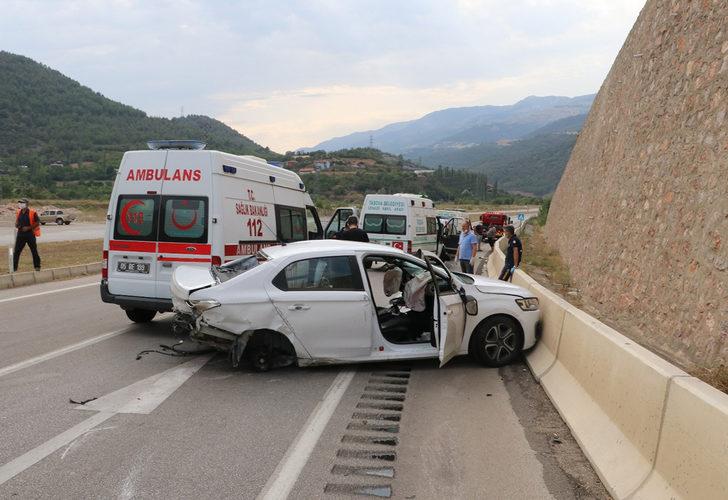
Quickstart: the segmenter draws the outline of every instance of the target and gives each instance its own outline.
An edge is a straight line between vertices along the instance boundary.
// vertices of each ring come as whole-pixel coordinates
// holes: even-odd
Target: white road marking
[[[80,285],[51,290],[25,295],[3,299],[0,299],[0,303],[4,303],[23,299],[36,297],[61,292],[83,288],[91,286],[100,286],[100,282],[91,283]]]
[[[74,441],[118,413],[149,413],[159,405],[207,362],[214,354],[201,356],[154,376],[143,380],[118,391],[111,393],[112,398],[101,397],[112,410],[99,412],[66,431],[58,435],[8,463],[0,467],[0,486],[58,450]],[[76,408],[91,409],[91,404],[97,401]],[[125,390],[133,387],[138,391],[134,392]]]
[[[61,460],[65,459],[65,456],[74,448],[82,444],[86,437],[91,435],[93,433],[105,430],[109,430],[117,428],[116,426],[105,426],[107,427],[96,428],[88,431],[83,434],[78,438],[68,444],[66,448],[61,455]]]
[[[115,413],[97,413],[68,430],[60,434],[48,441],[31,450],[23,455],[0,467],[0,485],[1,485],[40,461],[64,446],[70,443],[90,430],[112,417]]]
[[[85,404],[76,406],[75,409],[84,410],[93,410],[103,412],[149,414],[155,409],[213,357],[214,353],[198,356],[191,360],[160,373],[144,379]]]
[[[257,500],[283,500],[287,498],[308,460],[325,428],[344,394],[354,377],[355,371],[342,371],[334,380],[322,399],[310,415],[306,423],[293,442],[258,496]]]
[[[129,327],[122,329],[106,333],[59,349],[15,364],[0,368],[0,377],[4,376],[17,371],[80,349],[100,342],[129,331]]]

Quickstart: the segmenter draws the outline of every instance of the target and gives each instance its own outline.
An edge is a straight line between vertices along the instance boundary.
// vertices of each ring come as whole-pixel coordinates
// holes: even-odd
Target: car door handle
[[[164,262],[163,264],[162,262],[162,267],[166,268],[170,268],[172,267],[172,263],[170,262]]]
[[[310,308],[310,306],[303,304],[295,304],[288,307],[288,310],[296,311],[305,310],[309,310]]]

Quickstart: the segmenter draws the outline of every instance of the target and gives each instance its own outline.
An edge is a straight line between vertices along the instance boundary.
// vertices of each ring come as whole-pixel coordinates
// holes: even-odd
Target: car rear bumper
[[[109,292],[108,283],[106,280],[102,280],[100,286],[100,293],[102,301],[106,303],[118,304],[123,310],[132,309],[139,309],[154,310],[160,312],[171,312],[173,308],[171,299],[166,299],[146,297],[141,297],[122,295],[116,295]]]

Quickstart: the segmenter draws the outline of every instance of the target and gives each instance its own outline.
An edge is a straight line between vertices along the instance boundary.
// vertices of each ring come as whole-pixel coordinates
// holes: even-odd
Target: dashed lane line
[[[42,355],[38,356],[1,368],[0,369],[0,377],[10,374],[37,364],[92,345],[103,341],[129,331],[131,327],[125,328],[105,333],[77,343],[47,353]]]
[[[80,285],[45,291],[41,292],[3,299],[0,299],[0,303],[4,303],[14,301],[46,295],[84,288],[91,286],[99,286],[99,281],[91,283]]]
[[[339,373],[332,383],[322,399],[318,404],[274,471],[258,496],[257,500],[285,500],[291,491],[339,403],[355,375],[355,370],[347,370]]]

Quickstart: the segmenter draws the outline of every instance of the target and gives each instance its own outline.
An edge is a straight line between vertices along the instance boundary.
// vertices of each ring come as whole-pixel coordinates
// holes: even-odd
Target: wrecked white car
[[[540,315],[538,299],[522,288],[508,283],[466,274],[451,274],[436,257],[430,256],[421,259],[394,248],[365,243],[326,240],[300,242],[262,249],[258,254],[208,269],[183,265],[175,270],[171,284],[177,332],[188,332],[193,340],[229,352],[234,366],[246,359],[256,371],[292,364],[306,365],[439,358],[441,366],[455,356],[467,354],[484,366],[502,366],[518,358],[522,350],[533,347],[539,335]]]

